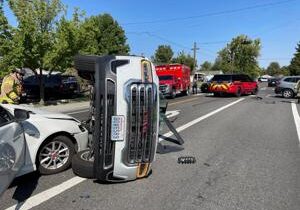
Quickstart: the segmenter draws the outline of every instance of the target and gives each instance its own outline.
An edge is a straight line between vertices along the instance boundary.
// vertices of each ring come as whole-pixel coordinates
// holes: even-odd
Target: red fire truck
[[[166,96],[168,96],[172,98],[175,98],[177,94],[182,94],[189,95],[190,87],[190,69],[188,66],[180,64],[170,64],[166,65],[160,65],[156,66],[156,72],[159,78],[159,85],[160,85],[159,89],[162,94]]]

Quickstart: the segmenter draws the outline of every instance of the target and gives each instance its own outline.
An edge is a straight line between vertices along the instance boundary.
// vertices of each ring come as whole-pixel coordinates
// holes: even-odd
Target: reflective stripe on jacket
[[[19,80],[11,74],[7,76],[3,79],[3,80],[1,88],[0,101],[0,103],[11,103],[9,104],[18,103],[19,101],[22,90],[22,88],[20,80]]]

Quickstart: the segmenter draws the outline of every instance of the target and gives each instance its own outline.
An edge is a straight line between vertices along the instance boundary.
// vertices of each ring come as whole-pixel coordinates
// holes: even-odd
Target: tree
[[[50,68],[47,66],[46,57],[47,53],[52,49],[56,20],[64,8],[60,0],[33,0],[29,1],[19,0],[8,0],[9,6],[18,21],[18,27],[13,29],[12,37],[9,41],[9,49],[4,49],[5,53],[3,57],[2,65],[7,66],[7,68],[15,66],[18,67],[26,67],[31,69],[36,74],[40,74],[40,98],[44,100],[44,88],[42,78],[42,69],[46,70]]]
[[[300,41],[297,45],[296,49],[296,53],[294,55],[288,68],[290,73],[290,75],[300,75]]]
[[[189,54],[185,54],[184,50],[183,52],[182,50],[178,55],[178,56],[173,59],[172,58],[172,63],[178,63],[186,65],[190,67],[191,71],[193,71],[194,67],[194,58]]]
[[[77,53],[103,55],[106,54],[117,54],[126,55],[129,51],[129,47],[126,43],[126,37],[124,31],[112,17],[107,14],[89,17],[83,20],[83,16],[77,8],[73,15],[73,19],[69,20],[66,17],[65,8],[60,0],[33,0],[29,1],[21,0],[8,0],[9,5],[18,22],[18,26],[14,28],[9,26],[2,9],[2,4],[0,4],[0,58],[0,69],[10,69],[16,67],[26,67],[31,69],[40,79],[40,96],[43,104],[44,94],[44,89],[42,73],[43,70],[55,71],[59,71],[63,72],[67,69],[73,67],[73,58]]]
[[[271,62],[267,68],[266,71],[266,73],[272,76],[279,75],[281,74],[281,68],[278,62]]]
[[[289,71],[288,66],[282,66],[280,71],[280,75],[286,76],[290,75]]]
[[[82,35],[81,28],[82,22],[81,24],[80,17],[84,14],[80,14],[78,9],[76,9],[73,15],[73,20],[67,20],[66,17],[62,17],[57,24],[57,28],[54,36],[53,45],[51,50],[47,52],[45,60],[45,64],[51,72],[54,70],[63,72],[67,69],[73,66],[73,59],[74,55],[78,54],[79,50],[83,47],[83,40],[81,39]]]
[[[259,55],[261,47],[260,40],[258,39],[252,40],[245,35],[241,35],[233,38],[231,42],[224,48],[219,52],[213,68],[216,69],[221,70],[226,73],[243,73],[247,74],[252,77],[258,76],[259,70],[258,63],[257,59]]]
[[[130,50],[129,45],[125,43],[127,39],[124,31],[117,21],[114,20],[111,15],[107,14],[102,14],[104,15],[92,16],[84,21],[82,28],[81,39],[83,43],[83,47],[81,48],[80,53],[85,54],[107,55],[112,54],[127,55]]]
[[[3,56],[9,51],[10,43],[10,42],[12,38],[11,32],[12,34],[12,28],[8,23],[7,19],[4,14],[3,7],[3,1],[0,1],[0,78],[4,77],[7,73],[10,70],[4,64],[4,60]]]
[[[152,57],[152,61],[157,64],[170,64],[172,60],[174,54],[172,49],[171,46],[167,45],[159,45],[155,53],[154,57]]]
[[[207,61],[204,62],[204,63],[200,65],[200,71],[210,71],[212,68],[212,63]]]

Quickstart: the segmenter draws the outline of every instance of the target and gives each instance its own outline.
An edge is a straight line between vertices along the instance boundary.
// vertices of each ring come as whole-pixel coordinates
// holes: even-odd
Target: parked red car
[[[248,75],[242,74],[221,74],[217,75],[213,75],[215,76],[210,80],[209,88],[209,93],[214,93],[214,95],[219,95],[232,94],[238,97],[244,94],[256,94],[258,91],[258,86],[257,82],[252,80]]]

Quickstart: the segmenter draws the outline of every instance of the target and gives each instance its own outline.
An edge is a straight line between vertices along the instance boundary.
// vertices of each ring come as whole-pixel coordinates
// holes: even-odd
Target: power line
[[[151,32],[146,31],[142,32],[136,32],[128,31],[130,32],[126,32],[127,34],[144,35],[150,36],[170,44],[174,45],[178,47],[189,51],[190,49],[190,47],[188,47],[177,42],[172,41],[161,36],[155,34]],[[204,52],[202,53],[207,55],[210,56],[215,56],[215,52],[212,51],[201,47],[201,49],[206,50],[201,52]]]
[[[279,2],[261,4],[250,6],[239,8],[237,9],[225,10],[217,12],[213,12],[199,15],[195,16],[183,17],[179,18],[162,19],[150,21],[136,22],[123,23],[122,25],[133,25],[148,24],[163,23],[180,21],[185,20],[200,18],[207,17],[216,16],[234,13],[250,10],[261,8],[271,7],[279,5],[284,4],[295,1],[298,1],[296,0],[287,0],[283,1],[277,1]]]
[[[145,31],[143,32],[125,32],[128,34],[144,35],[145,35],[156,38],[163,41],[181,48],[187,49],[189,50],[190,48],[181,44],[167,39],[161,36],[155,34],[151,32]]]

